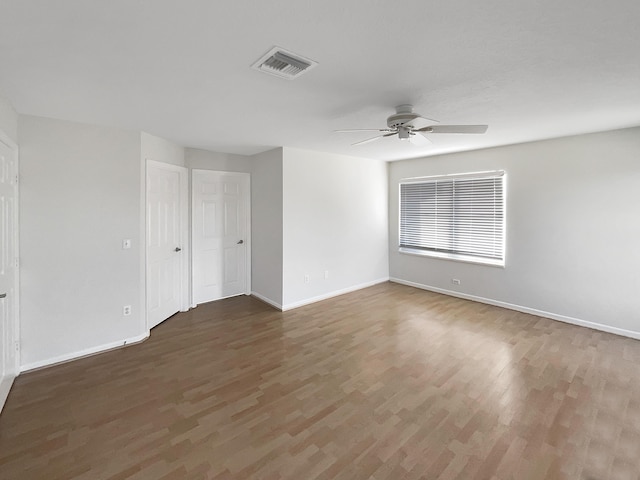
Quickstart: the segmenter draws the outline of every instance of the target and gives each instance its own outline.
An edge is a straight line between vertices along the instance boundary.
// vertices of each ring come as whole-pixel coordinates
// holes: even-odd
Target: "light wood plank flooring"
[[[0,479],[265,479],[378,479],[638,479],[640,470],[640,342],[520,313],[387,283],[281,314],[254,298],[240,297],[200,306],[190,312],[176,315],[152,331],[145,343],[19,376],[0,419]]]

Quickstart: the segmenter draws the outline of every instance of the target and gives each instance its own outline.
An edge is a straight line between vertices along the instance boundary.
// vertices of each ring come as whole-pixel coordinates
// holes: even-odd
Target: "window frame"
[[[502,268],[506,268],[507,203],[507,174],[505,170],[486,171],[450,174],[408,178],[401,179],[398,183],[398,221],[397,238],[398,252],[402,254],[414,255],[468,263]],[[471,254],[436,250],[428,250],[401,246],[402,218],[402,185],[407,184],[412,184],[431,183],[440,180],[449,180],[453,181],[457,179],[469,180],[476,179],[499,178],[502,180],[502,236],[501,240],[502,258],[498,259],[484,257]]]

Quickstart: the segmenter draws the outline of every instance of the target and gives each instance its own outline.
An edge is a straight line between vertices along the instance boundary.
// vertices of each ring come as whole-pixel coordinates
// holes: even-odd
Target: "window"
[[[504,179],[504,171],[475,174],[444,176],[402,181],[400,185],[400,239],[399,246],[401,252],[432,256],[492,265],[504,266]]]

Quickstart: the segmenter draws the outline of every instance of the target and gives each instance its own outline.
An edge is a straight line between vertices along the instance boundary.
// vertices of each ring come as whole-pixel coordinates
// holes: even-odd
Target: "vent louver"
[[[283,78],[290,79],[294,79],[316,66],[317,62],[285,50],[278,47],[274,47],[251,66],[254,69]]]

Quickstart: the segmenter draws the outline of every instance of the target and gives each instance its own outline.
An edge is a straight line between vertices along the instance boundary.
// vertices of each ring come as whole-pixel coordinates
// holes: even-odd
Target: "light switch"
[[[122,242],[122,249],[130,249],[131,247],[131,239],[124,239]]]

